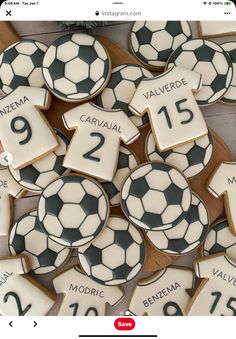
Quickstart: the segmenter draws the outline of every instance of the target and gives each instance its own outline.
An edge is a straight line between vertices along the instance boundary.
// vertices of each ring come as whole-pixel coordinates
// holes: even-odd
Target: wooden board
[[[218,135],[212,131],[214,143],[214,153],[211,161],[205,170],[198,176],[190,180],[190,184],[194,192],[196,192],[203,200],[206,204],[208,209],[211,223],[219,217],[224,212],[223,199],[216,199],[209,194],[205,188],[205,184],[209,175],[214,169],[217,164],[223,160],[233,160],[233,157],[228,148]],[[98,40],[106,47],[111,58],[112,64],[112,68],[124,63],[140,64],[127,50],[126,50],[113,41],[105,37],[97,36]],[[66,130],[62,122],[61,115],[68,110],[77,105],[75,104],[64,102],[54,96],[52,102],[50,109],[44,113],[52,126],[58,128],[66,133],[69,137],[73,134]],[[147,254],[147,258],[144,267],[144,271],[155,271],[172,263],[175,258],[164,254],[158,251],[146,240]],[[19,40],[19,36],[7,22],[0,22],[0,51],[10,45],[10,44]],[[141,162],[145,162],[144,147],[146,136],[150,128],[149,125],[141,130],[141,137],[130,147],[137,155],[140,161]],[[111,213],[122,214],[120,207],[111,208]]]

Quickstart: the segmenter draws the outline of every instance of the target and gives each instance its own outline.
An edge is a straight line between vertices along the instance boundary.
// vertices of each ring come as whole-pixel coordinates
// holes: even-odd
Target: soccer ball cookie
[[[162,161],[170,164],[176,167],[183,172],[183,173],[188,179],[200,173],[207,166],[211,159],[213,152],[213,140],[210,132],[206,135],[188,143],[182,145],[166,151],[160,152],[156,147],[152,132],[150,131],[146,138],[145,151],[146,157],[148,161]]]
[[[0,88],[5,94],[9,94],[18,87],[20,86],[43,87],[45,83],[42,72],[42,65],[44,54],[47,48],[47,46],[40,42],[34,40],[30,40],[26,39],[15,43],[11,45],[2,52],[0,56]]]
[[[77,102],[88,100],[101,92],[106,85],[110,75],[111,63],[106,50],[95,38],[89,35],[81,33],[76,33],[72,34],[68,34],[59,38],[47,49],[43,62],[43,73],[46,84],[51,91],[59,98],[66,101]]]
[[[175,255],[181,255],[186,254],[192,251],[198,247],[205,239],[208,231],[209,221],[207,210],[205,206],[198,196],[192,194],[191,206],[187,214],[183,220],[177,225],[171,229],[164,231],[148,231],[146,234],[148,238],[155,247],[159,250],[168,254]]]
[[[142,267],[145,257],[145,248],[143,239],[140,232],[124,218],[113,216],[115,217],[110,217],[104,229],[98,237],[94,241],[79,248],[78,253],[80,263],[86,274],[96,281],[105,285],[118,285],[129,281],[135,277]]]
[[[70,249],[60,245],[51,240],[42,230],[38,222],[37,217],[37,211],[33,211],[22,216],[14,225],[11,231],[9,239],[9,248],[12,255],[25,254],[28,258],[30,263],[31,271],[36,274],[42,274],[51,272],[55,270],[60,266],[63,265],[68,258],[70,253]]]
[[[228,225],[227,219],[220,219],[222,220],[217,220],[213,225],[210,231],[207,236],[205,241],[203,245],[203,255],[205,256],[217,253],[223,252],[233,259],[236,259],[236,236],[233,235],[229,228],[229,223]]]
[[[186,215],[190,207],[191,199],[190,187],[185,177],[175,168],[168,164],[157,162],[149,162],[141,165],[135,168],[129,175],[124,183],[121,192],[121,206],[126,216],[133,224],[146,230],[165,230],[173,227],[182,221]]]
[[[58,177],[64,174],[69,170],[62,166],[64,157],[68,148],[69,143],[69,139],[60,131],[55,129],[56,134],[59,142],[59,146],[52,152],[32,164],[25,167],[19,170],[14,170],[10,165],[9,168],[10,172],[15,180],[23,187],[28,191],[37,192],[41,192],[47,185]]]
[[[221,99],[222,102],[226,104],[236,104],[236,42],[235,42],[231,41],[233,42],[228,42],[221,44],[221,46],[229,55],[232,62],[233,68],[233,77],[230,86],[224,95]]]
[[[113,206],[120,204],[120,192],[122,185],[130,171],[138,165],[138,162],[136,156],[129,148],[122,146],[120,148],[118,162],[116,171],[113,179],[112,182],[107,182],[102,184],[102,185],[106,192],[110,200],[110,205]]]
[[[195,96],[198,104],[203,106],[213,104],[222,98],[231,84],[233,72],[232,63],[229,56],[220,45],[212,41],[200,39],[196,39],[185,42],[174,51],[169,58],[167,67],[177,66],[181,67],[181,66],[196,72],[202,74],[203,80],[202,88]]]
[[[101,185],[94,180],[88,178],[81,175],[73,175],[62,176],[54,181],[45,188],[39,200],[38,209],[38,217],[43,230],[52,240],[62,245],[70,247],[78,247],[94,239],[102,229],[105,224],[109,214],[109,204],[108,199]]]
[[[138,21],[133,24],[130,36],[130,45],[131,51],[145,66],[155,70],[158,70],[165,67],[167,59],[174,50],[180,45],[192,37],[191,29],[189,23],[185,21]]]
[[[131,113],[128,107],[128,105],[132,98],[140,82],[145,78],[152,78],[153,76],[149,71],[139,65],[125,64],[114,68],[112,70],[110,79],[106,87],[103,91],[97,98],[97,103],[98,105],[107,109],[122,109],[130,118],[133,123],[139,128],[143,127],[149,122],[147,113],[142,117],[138,117],[132,114]]]

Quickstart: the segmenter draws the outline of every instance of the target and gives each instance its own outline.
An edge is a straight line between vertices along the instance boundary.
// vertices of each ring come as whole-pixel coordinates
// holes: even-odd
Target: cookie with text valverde
[[[235,304],[236,300],[236,263],[226,255],[223,253],[219,253],[202,258],[196,261],[195,266],[195,273],[199,278],[203,278],[203,280],[193,296],[186,310],[187,315],[194,316],[236,316],[236,310]]]
[[[0,257],[0,313],[5,316],[45,316],[54,304],[55,300],[55,295],[50,292],[32,278],[25,274],[29,272],[30,268],[27,257],[23,255],[18,256],[4,257]]]
[[[20,198],[25,192],[25,191],[12,177],[9,171],[8,167],[0,167],[0,208],[1,216],[0,231],[0,235],[8,235],[12,220],[13,214],[12,198]]]
[[[0,102],[0,140],[4,151],[11,153],[13,159],[10,165],[15,169],[20,169],[32,163],[43,156],[54,150],[58,145],[58,140],[53,130],[44,116],[40,111],[48,109],[50,105],[50,94],[45,88],[37,88],[20,86],[8,95],[2,98]]]
[[[213,172],[210,177],[207,183],[207,189],[214,197],[218,198],[222,195],[224,198],[225,209],[231,232],[236,236],[236,211],[235,207],[236,201],[236,162],[222,162]]]
[[[57,276],[53,280],[54,287],[57,294],[63,294],[63,298],[59,309],[58,316],[102,316],[106,315],[106,310],[107,304],[114,306],[120,302],[124,296],[124,293],[120,287],[116,286],[108,286],[102,285],[89,278],[86,274],[82,272],[78,266],[75,266]]]
[[[191,298],[187,291],[193,288],[194,282],[194,274],[192,270],[185,268],[171,266],[161,270],[150,277],[139,282],[135,288],[129,307],[129,310],[132,314],[140,316],[144,315],[153,316],[181,316],[185,315],[185,310]]]
[[[202,82],[202,78],[201,74],[179,67],[170,67],[168,70],[161,74],[152,78],[143,79],[139,85],[129,105],[129,108],[134,115],[143,116],[144,112],[148,114],[154,139],[157,147],[161,152],[199,138],[207,134],[208,130],[204,119],[193,94],[200,90]]]
[[[76,130],[73,136],[67,153],[64,159],[63,165],[68,168],[106,181],[112,181],[116,170],[119,153],[120,142],[129,145],[139,137],[140,133],[137,128],[122,110],[108,110],[97,106],[91,102],[73,108],[63,114],[63,120],[65,127],[69,130]]]

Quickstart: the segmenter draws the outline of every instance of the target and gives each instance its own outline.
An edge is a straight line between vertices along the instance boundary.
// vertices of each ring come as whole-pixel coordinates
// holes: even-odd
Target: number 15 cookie
[[[172,148],[176,146],[198,138],[208,133],[206,124],[192,93],[200,90],[202,82],[202,76],[199,74],[180,67],[172,67],[165,72],[153,78],[142,80],[129,105],[129,109],[135,114],[141,116],[146,112],[148,113],[154,138],[156,142],[157,146],[160,151],[164,151]]]
[[[57,138],[44,117],[39,111],[39,109],[47,109],[50,104],[50,96],[48,91],[42,88],[34,88],[21,86],[0,101],[0,138],[3,149],[11,153],[14,161],[11,164],[14,169],[20,169],[34,162],[38,158],[46,154],[55,149],[58,145]]]

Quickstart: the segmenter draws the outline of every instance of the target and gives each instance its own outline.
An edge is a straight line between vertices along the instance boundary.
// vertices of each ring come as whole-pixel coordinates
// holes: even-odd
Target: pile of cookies
[[[128,310],[135,315],[235,315],[236,257],[236,215],[234,211],[234,201],[236,178],[235,163],[223,162],[211,176],[207,185],[209,191],[216,197],[225,195],[227,219],[217,221],[209,231],[209,218],[207,207],[200,197],[191,190],[188,179],[200,174],[209,165],[214,149],[213,139],[200,108],[217,102],[236,103],[236,42],[220,44],[206,39],[193,39],[189,22],[134,22],[130,35],[130,50],[141,64],[123,64],[112,69],[109,55],[105,48],[95,37],[82,33],[67,34],[59,38],[48,47],[36,41],[22,40],[10,46],[0,54],[0,89],[5,94],[0,101],[0,140],[9,164],[0,168],[1,195],[0,208],[1,212],[0,235],[7,235],[10,255],[0,258],[0,314],[5,315],[46,315],[55,302],[56,294],[64,294],[57,315],[106,315],[106,303],[114,306],[123,299],[124,293],[120,285],[134,279],[143,268],[146,253],[145,246],[147,241],[160,252],[177,257],[188,254],[202,245],[202,257],[195,262],[195,274],[190,269],[170,266],[137,283]],[[65,129],[75,131],[71,140],[61,131],[50,125],[42,111],[48,109],[53,96],[75,105],[61,116]],[[37,208],[29,211],[12,223],[12,197],[19,198],[28,192],[39,195]],[[55,271],[69,260],[73,249],[80,264],[63,271],[53,279],[55,294],[50,292],[37,282],[37,276]],[[150,130],[146,138],[145,155],[147,162],[140,163],[135,153],[127,147],[142,135],[142,128],[150,123]],[[123,215],[110,214],[110,208],[121,205]],[[203,280],[199,286],[195,285],[195,275]]]

